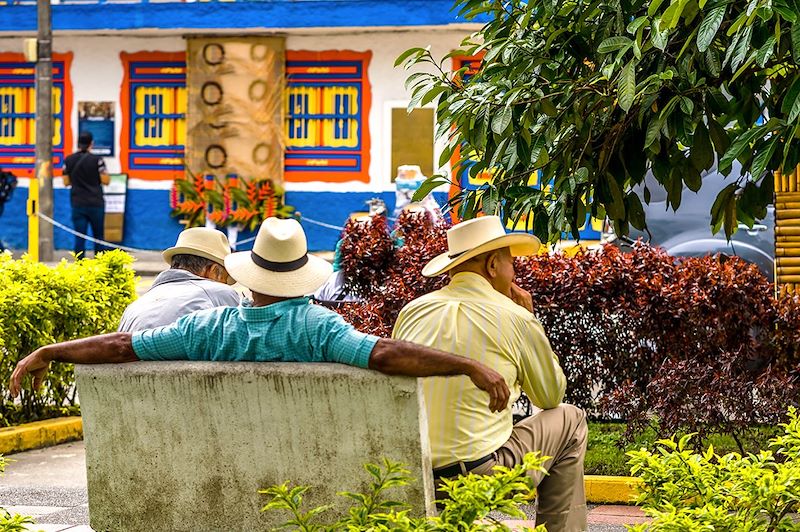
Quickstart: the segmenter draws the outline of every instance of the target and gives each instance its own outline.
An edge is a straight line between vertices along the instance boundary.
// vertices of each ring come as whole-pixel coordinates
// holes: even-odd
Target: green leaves
[[[711,208],[711,225],[713,234],[717,234],[724,223],[725,226],[725,233],[728,238],[733,234],[736,220],[735,213],[735,198],[734,194],[737,188],[737,183],[731,183],[724,188],[719,194],[715,200]]]
[[[709,132],[705,125],[701,122],[697,127],[693,136],[693,142],[690,151],[690,164],[698,171],[709,169],[712,165],[714,161],[714,151],[711,142]]]
[[[606,54],[623,49],[629,48],[634,43],[628,37],[622,36],[617,36],[613,37],[610,37],[604,40],[599,46],[597,51],[601,54]]]
[[[414,193],[412,200],[416,202],[421,201],[436,188],[451,182],[446,177],[439,175],[434,175],[427,178]]]
[[[767,63],[772,55],[776,44],[776,39],[774,36],[770,36],[758,51],[755,57],[756,64],[760,67],[764,67]]]
[[[797,453],[800,448],[800,424],[794,407],[789,407],[789,423],[783,424],[784,434],[769,440],[770,449],[744,456],[738,453],[730,453],[723,456],[717,455],[711,446],[705,453],[696,453],[688,448],[688,434],[675,443],[675,437],[657,442],[659,447],[652,451],[644,449],[627,453],[632,472],[643,480],[637,502],[654,521],[632,529],[637,531],[664,532],[675,530],[744,530],[752,532],[764,532],[795,529],[796,525],[790,515],[798,509],[797,493],[800,488],[800,458]]]
[[[732,143],[720,161],[719,166],[720,172],[727,175],[730,172],[732,163],[746,150],[755,139],[764,134],[767,124],[765,124],[740,134]]]
[[[293,529],[309,532],[349,531],[364,530],[406,532],[451,532],[455,530],[508,530],[504,525],[495,526],[479,523],[491,512],[501,512],[509,516],[524,517],[519,505],[532,502],[536,488],[529,471],[544,472],[542,465],[547,458],[535,453],[528,453],[520,464],[512,468],[497,466],[493,475],[479,475],[471,474],[443,481],[442,490],[448,497],[442,501],[443,508],[437,517],[409,518],[410,508],[403,504],[386,498],[386,492],[395,488],[404,489],[413,480],[404,464],[385,459],[382,467],[375,464],[366,464],[365,468],[371,477],[368,490],[363,493],[341,492],[337,494],[353,502],[345,517],[331,523],[320,522],[332,505],[326,505],[304,510],[304,497],[310,486],[292,486],[287,482],[257,491],[270,498],[261,511],[280,511],[288,513],[288,520],[276,529]],[[545,532],[544,525],[539,525],[534,532]]]
[[[461,43],[463,55],[486,52],[479,72],[466,82],[446,69],[447,61],[433,63],[423,48],[410,52],[405,62],[422,62],[427,70],[409,77],[412,102],[437,101],[438,136],[448,145],[442,153],[444,163],[459,145],[473,155],[481,171],[493,171],[492,194],[465,190],[458,207],[466,217],[500,208],[509,221],[534,219],[530,227],[543,241],[557,242],[563,232],[574,231],[582,205],[600,217],[607,213],[622,225],[637,207],[629,193],[643,181],[645,167],[654,169],[673,209],[680,206],[685,189],[698,190],[702,173],[713,168],[715,160],[726,174],[738,159],[744,175],[780,162],[789,166],[800,161],[800,104],[799,90],[792,87],[800,67],[793,54],[800,41],[797,0],[744,0],[741,4],[724,0],[655,0],[644,2],[567,4],[542,0],[503,4],[457,0],[470,13],[484,12],[490,15],[481,30]],[[745,221],[762,213],[764,206],[760,195],[756,202],[734,205],[734,215]],[[579,185],[573,177],[576,168],[586,168],[587,176]],[[541,184],[529,184],[530,175],[541,172]],[[766,116],[775,118],[767,128],[758,122]]]
[[[123,311],[135,298],[135,273],[130,267],[134,258],[122,251],[115,250],[99,254],[96,259],[82,259],[72,262],[63,261],[53,268],[26,258],[13,261],[10,254],[0,254],[0,314],[3,318],[3,324],[0,328],[0,382],[7,382],[18,360],[44,345],[115,331]],[[66,415],[75,414],[77,409],[72,392],[74,378],[72,366],[68,364],[57,364],[51,368],[39,393],[33,394],[29,385],[24,386],[20,404],[16,405],[11,401],[6,387],[0,387],[0,418],[13,424]]]
[[[800,74],[794,77],[795,78],[783,101],[781,108],[781,112],[787,115],[787,122],[794,122],[800,114]]]
[[[761,149],[754,158],[751,169],[752,180],[759,180],[766,170],[776,170],[776,168],[769,168],[768,166],[769,162],[777,147],[778,143],[778,138],[775,137],[768,141],[766,146]]]
[[[493,132],[499,135],[504,133],[509,125],[513,115],[513,110],[509,107],[501,107],[491,120],[491,128]]]
[[[710,10],[704,17],[699,29],[697,40],[697,47],[700,52],[705,52],[713,41],[725,16],[727,9],[727,3]]]
[[[795,21],[791,27],[791,37],[792,55],[795,63],[800,63],[800,21]]]
[[[636,77],[634,68],[635,66],[633,60],[626,64],[621,73],[617,88],[618,92],[618,102],[620,107],[625,111],[629,111],[633,104],[636,93]]]

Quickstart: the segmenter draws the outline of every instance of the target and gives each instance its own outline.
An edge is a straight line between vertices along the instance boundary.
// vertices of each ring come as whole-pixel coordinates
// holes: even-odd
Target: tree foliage
[[[647,227],[642,205],[651,199],[647,187],[634,191],[650,170],[667,193],[669,206],[677,210],[686,191],[698,191],[705,171],[716,167],[731,180],[711,207],[713,232],[735,233],[739,222],[749,225],[764,217],[773,191],[772,170],[796,167],[800,159],[800,0],[518,0],[456,0],[462,17],[488,20],[481,30],[464,40],[461,48],[438,60],[425,48],[412,48],[398,58],[397,65],[434,65],[434,72],[416,72],[406,80],[413,96],[409,108],[437,101],[438,136],[448,140],[439,163],[461,154],[453,172],[491,173],[493,182],[474,191],[463,191],[452,201],[464,218],[498,210],[511,221],[527,217],[530,229],[543,240],[556,241],[564,231],[576,236],[588,215],[611,218],[618,234]],[[465,82],[465,68],[452,73],[448,62],[452,56],[484,54],[480,69]],[[422,188],[420,195],[451,178],[434,175]],[[538,171],[547,187],[529,187],[531,176]]]

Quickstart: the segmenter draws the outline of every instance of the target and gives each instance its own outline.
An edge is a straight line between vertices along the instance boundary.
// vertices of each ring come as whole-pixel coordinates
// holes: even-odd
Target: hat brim
[[[509,247],[512,255],[516,257],[534,255],[539,249],[542,243],[536,236],[525,233],[510,233],[483,243],[452,259],[447,252],[435,257],[423,268],[422,273],[424,277],[435,277],[444,273],[456,266],[483,253],[494,250]]]
[[[215,262],[221,265],[225,266],[225,258],[217,256],[212,254],[192,247],[175,246],[162,251],[162,257],[167,264],[171,265],[173,256],[180,254],[184,254],[202,257]],[[237,282],[229,274],[226,284],[232,285]]]
[[[225,266],[229,274],[238,282],[253,292],[276,297],[300,297],[312,294],[325,283],[333,271],[332,265],[323,259],[309,254],[307,263],[299,269],[288,272],[275,272],[264,269],[253,262],[250,251],[233,253],[225,258]]]

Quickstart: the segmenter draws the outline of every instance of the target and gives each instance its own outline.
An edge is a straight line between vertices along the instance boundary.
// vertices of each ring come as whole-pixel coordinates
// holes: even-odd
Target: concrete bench
[[[284,520],[284,512],[259,512],[268,499],[257,490],[286,481],[315,487],[307,493],[308,508],[333,502],[340,513],[350,504],[335,494],[340,491],[361,491],[367,488],[366,462],[380,463],[384,457],[405,463],[417,481],[396,496],[422,513],[432,512],[433,493],[427,432],[421,392],[416,379],[395,377],[336,364],[166,362],[138,362],[129,364],[76,366],[76,373],[83,417],[89,497],[90,525],[96,530],[244,531],[267,530]]]

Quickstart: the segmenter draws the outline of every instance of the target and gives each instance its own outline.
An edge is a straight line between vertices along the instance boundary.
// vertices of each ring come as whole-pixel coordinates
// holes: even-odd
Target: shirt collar
[[[165,284],[175,282],[206,280],[206,279],[190,272],[189,271],[175,268],[176,269],[169,269],[162,272],[158,275],[152,284],[150,288]]]
[[[447,290],[456,294],[462,297],[467,296],[490,299],[500,297],[504,300],[508,298],[494,289],[487,279],[477,273],[469,272],[460,272],[454,274],[450,282],[447,286]]]
[[[298,297],[265,306],[256,307],[248,306],[239,306],[238,308],[241,318],[247,322],[262,322],[271,321],[277,319],[292,309],[301,307],[305,305],[309,305],[309,298],[305,297]]]

